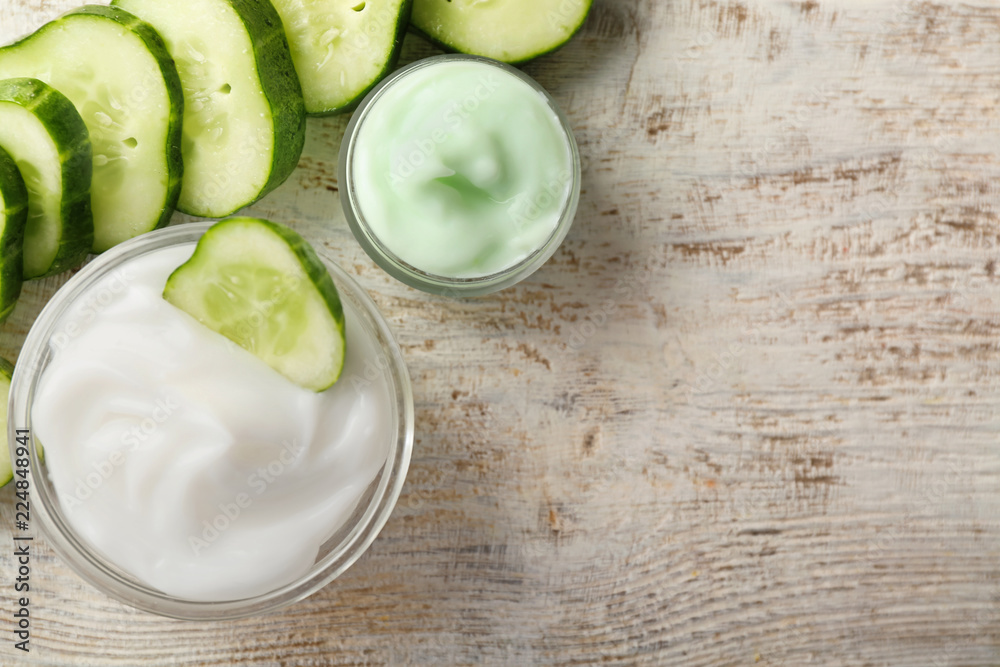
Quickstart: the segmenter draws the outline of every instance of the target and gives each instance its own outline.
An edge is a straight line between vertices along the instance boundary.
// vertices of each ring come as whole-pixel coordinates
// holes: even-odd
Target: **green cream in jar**
[[[571,224],[579,189],[579,165],[572,134],[550,98],[537,84],[512,68],[481,58],[445,56],[421,61],[392,79],[363,106],[348,132],[350,147],[346,161],[348,192],[345,207],[357,235],[358,220],[384,268],[387,260],[419,274],[440,278],[440,283],[471,281],[510,272],[527,262],[532,272],[541,262],[529,262],[544,250],[546,260]]]

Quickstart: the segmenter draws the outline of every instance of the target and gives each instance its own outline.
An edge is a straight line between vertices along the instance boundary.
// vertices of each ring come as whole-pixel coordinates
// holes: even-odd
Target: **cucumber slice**
[[[306,111],[313,115],[328,115],[353,109],[370,90],[395,67],[411,12],[412,0],[272,0],[282,20],[305,99]]]
[[[0,321],[6,319],[12,311],[21,291],[23,270],[22,259],[23,236],[28,214],[28,191],[13,158],[0,147]]]
[[[185,172],[178,208],[185,213],[202,217],[222,217],[250,204],[280,185],[296,166],[305,140],[305,113],[301,90],[279,17],[268,0],[115,0],[115,5],[133,13],[152,24],[162,36],[177,65],[184,92],[183,149]]]
[[[341,375],[345,353],[344,316],[338,293],[329,273],[310,245],[290,228],[265,220],[250,218],[230,218],[211,227],[200,240],[191,258],[168,277],[163,296],[166,300],[252,353],[297,385],[318,392],[328,389]]]
[[[502,2],[484,2],[480,0],[414,0],[411,27],[447,50],[487,57],[513,64],[520,64],[560,48],[581,28],[590,10],[592,0],[506,0]]]
[[[92,142],[93,162],[91,197],[94,225],[93,251],[101,252],[123,241],[168,223],[179,194],[182,169],[180,149],[180,123],[183,100],[177,72],[159,36],[149,25],[120,9],[101,6],[83,6],[47,24],[19,42],[0,49],[0,78],[31,77],[43,80],[71,100],[86,124]]]
[[[0,488],[13,480],[13,468],[11,464],[10,451],[8,440],[8,406],[10,385],[14,367],[7,359],[0,358],[0,426],[5,451],[0,454]]]
[[[24,279],[38,278],[58,273],[83,263],[93,244],[93,221],[90,204],[90,190],[93,160],[89,135],[83,120],[71,102],[59,92],[37,79],[20,78],[0,81],[0,144],[11,154],[18,166],[28,191],[28,217],[24,233]]]

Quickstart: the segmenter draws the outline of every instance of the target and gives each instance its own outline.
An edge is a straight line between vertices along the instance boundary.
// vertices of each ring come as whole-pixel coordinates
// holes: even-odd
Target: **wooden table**
[[[585,189],[575,227],[556,256],[528,281],[494,296],[457,301],[422,294],[389,279],[362,252],[345,225],[337,194],[336,156],[347,118],[310,120],[306,150],[293,177],[249,211],[289,223],[356,275],[390,320],[404,349],[416,395],[417,439],[409,476],[397,509],[370,551],[344,576],[302,603],[267,617],[215,624],[182,623],[136,612],[95,592],[40,543],[33,564],[31,654],[23,657],[11,647],[13,557],[2,548],[4,616],[0,661],[55,665],[211,664],[232,665],[612,663],[662,665],[1000,665],[1000,312],[1000,110],[1000,3],[974,0],[955,6],[898,0],[719,1],[707,0],[597,1],[583,33],[566,48],[525,68],[553,93],[572,121],[583,153]],[[8,42],[76,4],[69,0],[6,0],[0,7],[0,41]],[[29,285],[14,317],[0,329],[0,354],[15,357],[30,323],[64,276]],[[10,544],[14,494],[3,491],[1,543]],[[410,36],[403,62],[435,52]]]

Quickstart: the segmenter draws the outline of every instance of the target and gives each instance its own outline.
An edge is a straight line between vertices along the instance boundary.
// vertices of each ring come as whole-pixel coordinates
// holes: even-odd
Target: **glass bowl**
[[[326,540],[310,570],[299,578],[275,590],[248,598],[214,602],[195,601],[169,596],[142,583],[112,563],[77,535],[64,515],[48,474],[41,450],[32,436],[28,442],[31,525],[79,576],[109,596],[138,609],[168,617],[191,620],[223,620],[267,613],[305,598],[338,577],[365,552],[385,524],[399,496],[409,464],[413,444],[414,428],[413,400],[409,378],[400,350],[386,323],[367,294],[333,262],[321,255],[339,292],[347,317],[353,316],[379,352],[378,370],[389,386],[393,441],[388,443],[386,459],[345,524]],[[30,329],[15,368],[10,393],[8,432],[12,461],[16,460],[17,436],[26,430],[33,434],[31,410],[37,382],[52,358],[52,340],[59,330],[60,319],[96,282],[138,257],[163,248],[196,243],[212,223],[190,223],[154,231],[121,244],[94,259],[56,292]]]
[[[455,297],[484,295],[511,286],[535,272],[552,256],[566,236],[574,220],[580,196],[581,170],[579,151],[569,121],[546,90],[530,76],[507,64],[484,57],[462,54],[445,54],[422,59],[398,70],[379,83],[362,101],[348,124],[339,154],[339,172],[342,184],[341,201],[345,216],[354,236],[372,260],[393,277],[410,286],[431,293]],[[456,278],[427,272],[404,261],[379,238],[367,221],[359,201],[354,176],[354,163],[358,139],[367,117],[390,88],[415,72],[453,62],[477,63],[503,76],[514,76],[540,94],[557,119],[570,154],[569,178],[569,194],[563,203],[557,223],[549,236],[528,255],[510,267],[489,275],[465,278]]]

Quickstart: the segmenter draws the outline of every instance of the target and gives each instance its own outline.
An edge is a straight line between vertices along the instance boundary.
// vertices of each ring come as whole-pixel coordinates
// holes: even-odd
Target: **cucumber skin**
[[[159,66],[171,108],[168,118],[168,125],[164,150],[168,177],[166,197],[162,211],[155,224],[148,231],[165,226],[173,214],[179,196],[183,166],[181,155],[181,120],[183,109],[183,96],[179,77],[173,60],[167,51],[162,39],[153,27],[120,8],[97,5],[84,5],[68,12],[44,25],[35,32],[1,49],[0,53],[9,49],[15,49],[45,31],[53,29],[63,19],[77,15],[92,16],[113,20],[140,38]],[[98,253],[110,248],[95,246],[91,250]]]
[[[21,292],[23,269],[23,237],[28,214],[28,193],[20,173],[12,157],[0,146],[0,193],[4,210],[0,212],[5,218],[0,237],[0,321],[6,319],[12,311]]]
[[[9,458],[10,452],[7,432],[5,431],[1,435],[5,452],[0,452],[0,470],[6,462],[6,477],[0,475],[0,487],[4,486],[13,480],[13,467]],[[9,393],[10,383],[14,370],[14,365],[6,359],[0,357],[0,375],[6,378],[7,388],[6,396],[4,398],[5,402],[9,401]],[[9,422],[9,413],[8,415],[8,424]]]
[[[11,463],[10,456],[10,445],[7,438],[7,433],[5,430],[2,435],[4,452],[0,452],[0,468],[7,476],[0,474],[0,487],[7,486],[14,477],[14,467]],[[14,365],[2,357],[0,357],[0,374],[7,379],[7,391],[0,390],[0,393],[4,394],[3,400],[6,404],[10,399],[10,381],[14,374]],[[7,418],[9,424],[10,422],[10,416],[8,413]],[[4,470],[4,464],[6,464],[6,470]]]
[[[44,274],[30,277],[34,279],[57,274],[82,264],[92,247],[94,234],[90,198],[90,190],[93,162],[89,133],[84,122],[70,100],[44,82],[30,78],[16,78],[0,81],[0,104],[7,102],[17,104],[32,112],[44,126],[61,156],[68,154],[72,157],[63,164],[62,196],[60,216],[63,221],[78,221],[87,228],[83,236],[61,240],[52,264]]]
[[[394,35],[394,40],[392,49],[384,67],[370,84],[354,98],[342,106],[327,110],[315,112],[307,112],[310,117],[324,117],[342,114],[353,111],[371,90],[395,69],[402,49],[403,41],[407,28],[411,27],[410,20],[414,0],[405,0],[398,15]]]
[[[339,294],[327,269],[311,245],[299,234],[287,226],[278,224],[268,220],[248,218],[253,220],[261,222],[284,240],[299,259],[305,269],[310,280],[320,293],[324,300],[330,307],[331,314],[338,327],[343,331],[345,320],[343,309]],[[346,357],[346,337],[341,368]]]
[[[292,252],[297,256],[309,279],[328,306],[332,317],[343,338],[343,344],[340,360],[340,367],[336,369],[335,379],[329,386],[316,390],[317,393],[324,391],[335,384],[341,375],[346,361],[348,348],[345,332],[345,317],[339,294],[328,270],[311,245],[300,235],[289,227],[268,220],[247,218],[243,219],[262,223],[287,242]]]
[[[243,21],[253,47],[259,82],[272,113],[272,122],[274,129],[273,163],[268,180],[256,197],[255,202],[275,189],[289,177],[297,165],[304,146],[306,123],[305,105],[301,88],[291,57],[291,53],[280,17],[269,0],[228,0]],[[280,71],[281,77],[261,77],[260,73],[262,66]]]
[[[580,32],[590,14],[593,6],[593,0],[589,0],[586,11],[578,24],[563,41],[550,48],[515,61],[501,61],[510,65],[518,67],[525,65],[541,57],[552,53],[562,48]],[[410,32],[421,37],[446,52],[453,53],[461,53],[486,57],[491,57],[469,50],[461,50],[453,46],[434,38],[411,22],[409,26]]]
[[[154,226],[148,231],[166,226],[173,215],[180,193],[183,165],[181,150],[181,124],[183,112],[183,93],[179,76],[174,62],[158,32],[150,25],[128,12],[117,7],[97,5],[84,5],[65,14],[61,18],[76,15],[92,15],[114,20],[140,38],[159,66],[169,100],[170,110],[164,150],[168,174],[167,195],[162,212]],[[102,252],[107,249],[95,247],[94,252]]]

